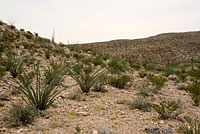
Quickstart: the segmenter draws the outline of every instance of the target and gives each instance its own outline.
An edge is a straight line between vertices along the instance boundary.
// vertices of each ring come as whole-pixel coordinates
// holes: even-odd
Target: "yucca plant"
[[[39,62],[38,62],[36,67],[34,68],[36,80],[35,86],[33,86],[33,84],[26,73],[24,71],[22,76],[22,74],[19,74],[18,79],[20,80],[14,80],[12,81],[16,83],[10,86],[12,86],[23,94],[22,98],[26,103],[31,105],[40,110],[44,110],[50,107],[56,99],[57,95],[63,90],[57,90],[57,85],[58,85],[63,81],[65,73],[65,66],[63,66],[59,69],[53,72],[53,78],[49,84],[45,83],[43,84],[45,85],[41,85],[41,76],[39,68]]]
[[[106,72],[101,69],[97,69],[96,71],[92,70],[88,71],[89,70],[84,68],[87,68],[82,65],[78,64],[74,66],[73,69],[67,69],[68,74],[75,80],[80,87],[82,91],[82,92],[87,93],[88,93],[93,86],[100,81],[100,78],[104,76],[105,73]]]

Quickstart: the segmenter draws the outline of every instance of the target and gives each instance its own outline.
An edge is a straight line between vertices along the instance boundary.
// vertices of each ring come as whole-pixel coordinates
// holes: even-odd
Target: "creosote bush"
[[[15,127],[22,125],[31,124],[33,122],[34,118],[36,112],[33,106],[28,105],[26,106],[22,106],[24,105],[18,103],[16,104],[12,104],[12,106],[9,112],[9,116],[10,116],[9,120],[14,128]]]
[[[118,57],[113,57],[109,63],[108,62],[109,69],[110,67],[111,72],[123,72],[125,69],[125,63],[123,63],[121,59]]]
[[[2,63],[6,68],[7,71],[11,71],[10,72],[14,79],[15,78],[23,71],[23,66],[24,60],[21,58],[16,58],[16,56],[10,51],[9,51],[6,53],[7,59],[2,59]]]
[[[138,109],[144,112],[150,111],[151,109],[150,101],[149,103],[148,100],[143,97],[140,96],[135,99],[130,101],[126,101],[126,102],[130,109]]]
[[[109,79],[109,83],[114,87],[122,89],[126,87],[124,86],[126,86],[129,81],[130,83],[131,77],[127,75],[120,75],[118,76],[110,76]]]
[[[93,86],[100,81],[100,78],[104,76],[105,73],[106,72],[101,69],[97,69],[95,72],[92,68],[92,71],[91,68],[87,69],[88,67],[80,64],[78,64],[74,65],[71,69],[67,69],[68,74],[75,80],[80,87],[81,89],[84,93],[88,93]]]
[[[149,73],[148,78],[152,83],[154,85],[160,88],[164,86],[164,84],[167,80],[167,79],[161,76],[156,76],[152,74],[150,74]]]
[[[192,98],[194,102],[195,107],[196,106],[199,106],[200,104],[200,82],[196,81],[186,87],[185,90],[191,93]]]
[[[151,104],[153,109],[159,114],[159,118],[164,119],[172,118],[174,119],[180,114],[181,114],[180,108],[181,108],[180,100],[176,101],[175,100],[171,101],[164,101],[160,102],[159,106],[158,104]]]
[[[23,74],[19,74],[18,79],[20,80],[14,80],[12,81],[16,83],[12,85],[10,83],[10,87],[11,86],[19,91],[23,94],[22,98],[26,103],[31,105],[40,110],[44,110],[50,107],[56,99],[57,95],[63,90],[57,90],[57,85],[58,85],[63,81],[65,73],[66,73],[65,70],[66,67],[64,66],[54,72],[53,73],[53,78],[49,84],[45,83],[42,86],[41,81],[41,74],[39,68],[39,63],[38,61],[37,65],[34,70],[36,79],[36,83],[34,85],[36,86],[33,86],[33,84],[26,73],[24,71]]]

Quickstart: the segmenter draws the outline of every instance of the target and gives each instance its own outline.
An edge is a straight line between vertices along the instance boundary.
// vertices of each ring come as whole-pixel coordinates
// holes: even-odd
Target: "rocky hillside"
[[[195,125],[200,127],[200,62],[195,60],[191,63],[183,63],[163,66],[146,63],[142,65],[129,58],[122,58],[107,54],[105,53],[110,51],[114,52],[125,51],[130,52],[137,49],[138,54],[147,54],[149,53],[157,55],[157,50],[162,52],[158,54],[163,54],[160,58],[165,57],[163,53],[168,52],[168,58],[174,57],[171,52],[179,51],[175,56],[179,56],[187,51],[189,55],[183,55],[188,58],[199,51],[198,38],[199,32],[176,34],[165,34],[145,39],[133,40],[124,40],[90,44],[69,46],[62,44],[57,44],[48,39],[44,39],[36,33],[32,34],[30,31],[26,31],[22,29],[18,30],[12,25],[8,25],[0,21],[0,133],[11,134],[105,134],[178,134],[176,133],[191,134],[190,131],[195,131]],[[104,47],[105,54],[98,50]],[[180,46],[174,47],[176,40]],[[198,129],[194,134],[200,134]],[[193,45],[190,47],[189,41]]]
[[[154,36],[148,38],[131,40],[116,40],[105,42],[94,43],[77,45],[77,47],[79,47],[83,49],[90,49],[95,50],[102,53],[111,53],[118,56],[127,58],[132,59],[140,63],[147,62],[152,62],[157,64],[174,63],[184,62],[189,60],[192,58],[196,60],[200,60],[200,32],[198,31],[196,32],[174,33],[167,33]]]

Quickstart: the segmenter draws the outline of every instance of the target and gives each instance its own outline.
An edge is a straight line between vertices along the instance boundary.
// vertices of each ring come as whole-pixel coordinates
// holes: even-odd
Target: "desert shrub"
[[[12,81],[16,83],[12,85],[11,84],[9,85],[21,92],[24,96],[22,96],[22,98],[26,103],[31,105],[40,110],[44,110],[48,108],[52,105],[55,100],[57,96],[62,90],[57,90],[57,85],[62,82],[63,79],[65,74],[65,66],[61,67],[60,69],[55,71],[53,74],[53,78],[49,84],[45,83],[42,86],[41,83],[41,74],[39,68],[39,61],[34,69],[36,79],[36,83],[34,84],[31,82],[27,74],[23,71],[23,75],[21,74],[18,75],[18,79],[20,80],[14,80]],[[34,85],[36,86],[33,86]]]
[[[111,76],[109,79],[109,83],[114,87],[122,89],[126,87],[124,86],[126,86],[128,82],[130,82],[131,79],[130,76],[126,75],[122,75],[118,76]]]
[[[186,87],[185,90],[191,93],[192,98],[194,102],[195,107],[196,106],[199,106],[200,104],[200,82],[196,81]]]
[[[45,51],[45,55],[46,59],[50,59],[51,54],[51,50],[49,49]]]
[[[186,123],[182,123],[179,127],[180,132],[183,134],[200,134],[200,119],[199,121],[197,117],[196,119],[186,119]]]
[[[1,43],[0,44],[0,57],[2,53],[6,50],[7,46],[5,44]]]
[[[81,62],[87,65],[90,65],[91,64],[93,59],[90,57],[86,57],[88,58],[84,58],[80,61],[83,61]]]
[[[103,60],[105,60],[105,61],[109,59],[110,58],[110,54],[104,54],[103,56]]]
[[[141,96],[147,97],[151,95],[151,94],[154,90],[148,87],[144,87],[140,88],[140,89],[138,93],[138,95],[143,95]]]
[[[6,70],[1,66],[0,67],[0,78],[6,74]],[[0,58],[0,60],[1,60],[1,59]]]
[[[28,39],[32,39],[33,35],[30,31],[26,31],[28,32],[24,33],[24,36]]]
[[[142,68],[140,65],[130,60],[129,63],[131,68],[137,69],[138,70]]]
[[[22,58],[16,58],[16,56],[10,51],[9,51],[7,52],[6,53],[7,58],[6,59],[2,59],[2,63],[6,68],[7,71],[11,71],[10,72],[14,79],[15,78],[23,71],[23,64],[24,62]]]
[[[158,87],[163,87],[165,82],[167,81],[167,79],[161,76],[156,76],[152,74],[150,74],[149,73],[148,78],[152,83],[154,85]]]
[[[147,73],[144,71],[143,71],[139,72],[140,79],[141,78],[145,78],[143,77],[147,76]]]
[[[165,71],[165,67],[163,66],[156,66],[155,70],[160,72],[161,71]]]
[[[95,84],[93,88],[94,93],[95,92],[99,92],[104,93],[109,91],[105,89],[104,86],[107,82],[106,80],[106,76],[104,74],[104,76],[100,78],[100,82]]]
[[[9,120],[12,124],[12,126],[16,127],[17,126],[23,125],[30,124],[33,122],[35,114],[35,110],[34,107],[30,106],[31,105],[23,106],[22,104],[16,103],[18,104],[12,104],[12,106],[9,112],[10,117]]]
[[[84,66],[80,64],[76,64],[76,65],[71,68],[72,69],[67,69],[68,74],[75,80],[80,87],[83,92],[88,93],[93,86],[100,81],[100,78],[104,76],[105,73],[106,72],[101,69],[98,69],[95,71],[92,70],[92,72],[88,71],[90,72],[84,71],[86,69],[84,69],[85,67]]]
[[[119,57],[115,57],[113,58],[112,58],[110,62],[109,61],[108,65],[110,68],[111,72],[117,72],[124,71],[125,70],[125,66],[124,65]]]
[[[159,106],[158,104],[152,104],[152,108],[159,114],[159,118],[163,119],[174,118],[174,119],[181,113],[180,109],[181,107],[180,100],[176,101],[172,100],[174,101],[164,101],[160,102]]]
[[[136,99],[129,101],[126,102],[130,109],[138,109],[144,112],[150,111],[151,110],[151,106],[147,99],[144,99],[146,98],[139,96],[141,97],[137,97]]]
[[[200,68],[199,70],[188,72],[189,75],[198,79],[200,79]]]
[[[72,56],[78,60],[80,60],[84,58],[85,57],[81,54],[78,54],[76,53]]]
[[[151,71],[155,70],[155,65],[151,64],[144,64],[144,67],[146,71]]]
[[[170,75],[174,74],[174,69],[170,67],[166,67],[164,70],[164,76],[168,77]]]
[[[8,26],[12,29],[15,29],[15,26],[14,25],[10,25]]]
[[[74,92],[70,92],[67,97],[67,99],[79,101],[85,101],[85,97],[82,95],[84,94],[82,94],[78,91],[72,91]]]
[[[99,56],[94,58],[93,59],[93,63],[95,66],[103,64],[103,59]]]

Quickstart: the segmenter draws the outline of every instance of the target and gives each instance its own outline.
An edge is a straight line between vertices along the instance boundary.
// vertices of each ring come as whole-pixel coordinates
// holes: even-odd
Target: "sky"
[[[1,0],[0,9],[0,20],[1,20],[7,23],[13,23],[18,29],[22,28],[28,31],[39,33],[39,36],[51,39],[53,31],[55,30],[55,41],[67,44],[80,43],[85,43],[105,41],[119,39],[131,39],[142,38],[168,32],[177,32],[196,31],[200,30],[200,0]]]

